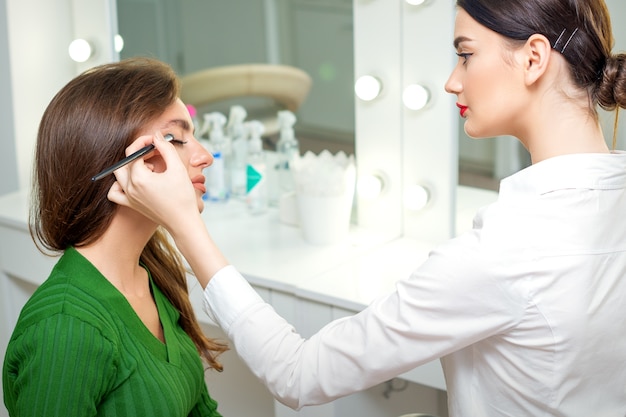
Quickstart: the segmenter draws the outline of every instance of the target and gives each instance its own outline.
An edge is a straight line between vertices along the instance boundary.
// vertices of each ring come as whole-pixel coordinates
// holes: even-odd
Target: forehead
[[[161,129],[172,128],[177,126],[185,130],[192,130],[192,121],[188,109],[180,99],[178,99],[172,104],[155,120],[153,128]]]
[[[462,8],[458,8],[456,13],[454,33],[454,47],[458,48],[465,45],[479,45],[488,46],[496,44],[501,44],[502,36],[482,25],[475,20]]]

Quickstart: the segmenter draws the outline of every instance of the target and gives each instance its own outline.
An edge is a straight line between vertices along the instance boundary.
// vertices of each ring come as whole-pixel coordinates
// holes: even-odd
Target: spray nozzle
[[[277,113],[277,117],[278,127],[280,131],[280,135],[282,140],[292,140],[294,137],[294,129],[293,127],[296,121],[296,117],[294,113],[288,110],[282,110]]]
[[[246,112],[245,108],[239,105],[234,105],[230,108],[228,124],[229,127],[235,124],[242,123],[244,123],[243,122],[247,116],[247,112]]]
[[[245,136],[245,130],[243,126],[243,122],[247,116],[247,113],[243,106],[237,105],[233,105],[230,109],[228,123],[226,128],[229,135],[234,140],[240,137]]]
[[[212,112],[204,114],[204,123],[203,127],[201,131],[201,135],[202,135],[208,132],[210,140],[221,140],[224,136],[224,126],[226,123],[226,117],[222,113],[218,112]]]
[[[250,138],[249,141],[249,146],[248,150],[255,152],[261,151],[262,147],[262,141],[261,136],[265,131],[265,126],[260,121],[256,120],[252,120],[243,124],[249,133]]]

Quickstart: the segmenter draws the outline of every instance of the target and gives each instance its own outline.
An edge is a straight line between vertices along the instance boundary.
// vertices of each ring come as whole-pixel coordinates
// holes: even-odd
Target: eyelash
[[[469,57],[473,55],[472,53],[456,53],[456,54],[459,58],[463,58],[465,64],[468,61]]]
[[[175,136],[174,138],[170,140],[170,144],[171,143],[175,145],[183,145],[187,143],[188,142],[180,139],[176,139]],[[170,135],[173,136],[175,135],[171,133],[167,133]]]

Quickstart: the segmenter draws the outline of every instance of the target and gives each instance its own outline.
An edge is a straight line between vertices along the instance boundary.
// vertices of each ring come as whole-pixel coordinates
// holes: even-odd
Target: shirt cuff
[[[228,334],[230,326],[242,313],[253,305],[264,302],[263,300],[242,275],[238,272],[234,266],[228,265],[217,272],[212,278],[204,290],[204,310],[211,319],[215,322]]]

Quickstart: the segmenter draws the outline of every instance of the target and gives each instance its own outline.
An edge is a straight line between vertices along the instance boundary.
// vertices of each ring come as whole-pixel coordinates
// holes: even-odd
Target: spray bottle
[[[247,176],[246,170],[248,146],[246,129],[244,126],[244,121],[247,115],[246,109],[239,105],[235,105],[230,108],[229,117],[227,127],[227,133],[231,140],[232,154],[230,166],[230,188],[232,196],[238,198],[245,198],[246,194]]]
[[[259,121],[253,120],[243,124],[248,130],[250,138],[248,143],[247,162],[247,190],[246,201],[249,211],[253,214],[259,214],[265,212],[268,206],[268,200],[266,174],[266,163],[265,154],[262,148],[262,140],[261,136],[265,130],[264,125]]]
[[[230,152],[228,139],[224,134],[224,126],[226,123],[226,118],[222,113],[216,112],[205,114],[204,118],[205,122],[205,130],[208,129],[209,133],[209,149],[213,156],[213,163],[206,169],[207,177],[207,195],[206,199],[210,201],[226,201],[229,196],[229,191],[227,177],[227,162]]]
[[[283,110],[278,112],[278,124],[280,135],[276,145],[277,155],[278,159],[277,163],[274,167],[278,181],[278,199],[284,192],[289,192],[294,190],[294,182],[291,170],[291,166],[294,160],[300,156],[299,149],[299,144],[295,136],[293,127],[296,121],[296,116],[290,110]]]

